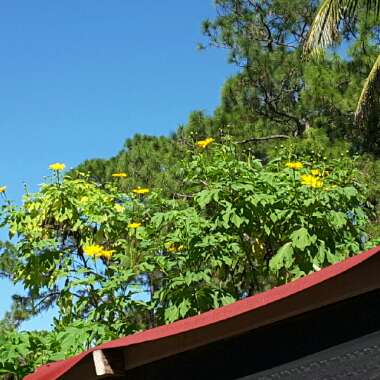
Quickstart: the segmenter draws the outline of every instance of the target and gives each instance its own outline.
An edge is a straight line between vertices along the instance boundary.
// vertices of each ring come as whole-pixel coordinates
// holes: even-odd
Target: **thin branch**
[[[292,136],[284,135],[270,135],[272,136],[260,137],[254,137],[241,141],[235,143],[238,144],[244,144],[252,142],[263,141],[275,139],[288,139]]]
[[[173,195],[173,197],[179,199],[177,198],[189,199],[193,199],[194,197],[194,196],[186,194],[182,194],[177,192],[174,192]]]

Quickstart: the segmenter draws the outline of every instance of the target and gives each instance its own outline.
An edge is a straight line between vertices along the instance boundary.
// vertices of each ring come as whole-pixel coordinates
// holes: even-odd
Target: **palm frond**
[[[305,44],[304,49],[305,53],[312,53],[317,47],[324,48],[329,46],[335,42],[339,41],[339,28],[340,22],[344,19],[348,20],[357,14],[359,9],[366,9],[367,13],[373,13],[378,17],[380,14],[380,0],[323,0],[315,17],[310,29],[308,38]]]
[[[304,46],[304,53],[310,53],[317,48],[323,48],[328,46],[339,39],[339,28],[338,30],[339,23],[343,16],[341,0],[324,0],[318,10],[310,29],[307,41]]]
[[[367,9],[368,12],[375,12],[376,16],[379,17],[380,15],[380,0],[362,0],[365,2]]]
[[[376,116],[377,118],[380,116],[373,114],[380,111],[380,55],[379,55],[368,76],[365,82],[360,96],[355,114],[355,120],[358,125],[364,125],[369,120],[371,116]]]

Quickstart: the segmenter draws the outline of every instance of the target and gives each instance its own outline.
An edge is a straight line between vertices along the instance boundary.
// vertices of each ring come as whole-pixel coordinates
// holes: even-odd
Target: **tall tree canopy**
[[[210,135],[217,136],[230,135],[239,140],[276,134],[286,134],[290,136],[302,136],[308,128],[322,128],[332,141],[341,140],[351,142],[354,150],[366,150],[378,154],[380,137],[373,126],[358,133],[354,125],[354,114],[364,81],[367,76],[378,53],[379,34],[372,21],[360,20],[355,24],[355,31],[344,27],[341,34],[349,43],[341,53],[329,52],[316,60],[304,60],[304,49],[314,17],[318,9],[318,2],[309,0],[267,0],[263,1],[243,0],[217,0],[215,4],[217,12],[216,19],[203,21],[203,31],[208,41],[203,47],[221,47],[228,51],[229,61],[237,67],[237,73],[227,80],[222,89],[220,105],[210,117],[199,110],[191,114],[187,124],[178,128],[170,137],[136,136],[126,141],[124,148],[118,155],[109,160],[89,160],[79,167],[83,171],[89,170],[100,182],[116,170],[137,173],[140,183],[166,183],[165,188],[176,191],[179,179],[172,169],[185,148],[184,142],[188,138],[202,138]],[[257,156],[264,156],[273,144],[269,143],[254,146]]]

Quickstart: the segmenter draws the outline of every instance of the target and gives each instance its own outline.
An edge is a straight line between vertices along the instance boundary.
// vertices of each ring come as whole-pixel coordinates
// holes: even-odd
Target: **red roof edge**
[[[380,245],[368,251],[355,256],[294,281],[236,302],[232,304],[192,317],[169,324],[148,330],[108,342],[66,360],[48,364],[39,368],[32,374],[26,376],[23,380],[54,380],[58,379],[65,374],[95,350],[100,349],[124,348],[131,346],[137,346],[149,342],[166,339],[178,335],[188,333],[193,333],[206,327],[215,325],[231,319],[273,304],[330,280],[338,277],[348,271],[356,269],[376,255],[380,258]]]

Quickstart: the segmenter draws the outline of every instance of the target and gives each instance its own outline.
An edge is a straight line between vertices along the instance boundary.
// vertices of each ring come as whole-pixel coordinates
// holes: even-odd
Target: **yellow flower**
[[[80,203],[87,203],[89,198],[86,196],[82,196],[80,199]]]
[[[107,259],[110,259],[115,250],[106,250],[102,247],[99,245],[88,245],[90,246],[85,246],[83,249],[85,253],[89,256],[96,257],[103,257]]]
[[[301,178],[301,183],[304,185],[315,188],[319,188],[323,187],[323,181],[317,177],[309,174],[307,175],[302,175]]]
[[[101,256],[102,251],[103,253],[103,248],[99,245],[88,245],[90,246],[85,246],[83,249],[85,253],[89,256],[94,256],[96,257]]]
[[[114,208],[116,211],[116,212],[120,213],[124,212],[125,208],[121,205],[120,204],[116,204],[115,203]]]
[[[147,188],[142,188],[138,187],[138,188],[131,190],[136,194],[141,195],[149,193],[150,190]]]
[[[165,247],[168,252],[173,252],[173,253],[177,251],[177,249],[174,243],[172,242],[167,242],[169,243],[165,243]]]
[[[165,247],[168,252],[174,253],[179,252],[184,250],[184,245],[179,245],[178,247],[175,243],[171,242],[167,242],[169,243],[165,243]]]
[[[58,171],[64,170],[65,166],[65,164],[61,163],[60,163],[56,162],[58,163],[54,163],[50,165],[49,164],[49,169],[53,170]]]
[[[311,172],[312,175],[315,176],[322,176],[322,172],[318,169],[312,169]]]
[[[1,186],[0,189],[0,193],[5,193],[6,191],[6,186]]]
[[[124,177],[124,178],[128,176],[127,173],[123,172],[116,172],[118,173],[114,173],[113,172],[112,177]]]
[[[104,250],[102,251],[100,256],[106,258],[106,259],[110,259],[112,256],[112,254],[116,251],[114,250]]]
[[[303,168],[303,164],[300,162],[289,162],[285,165],[289,168],[296,170]]]
[[[132,222],[134,223],[129,223],[128,226],[129,228],[136,229],[142,226],[142,224],[137,222]]]
[[[211,138],[206,138],[208,139],[198,141],[195,143],[198,147],[203,149],[207,147],[207,146],[215,141],[214,139],[210,137]]]

